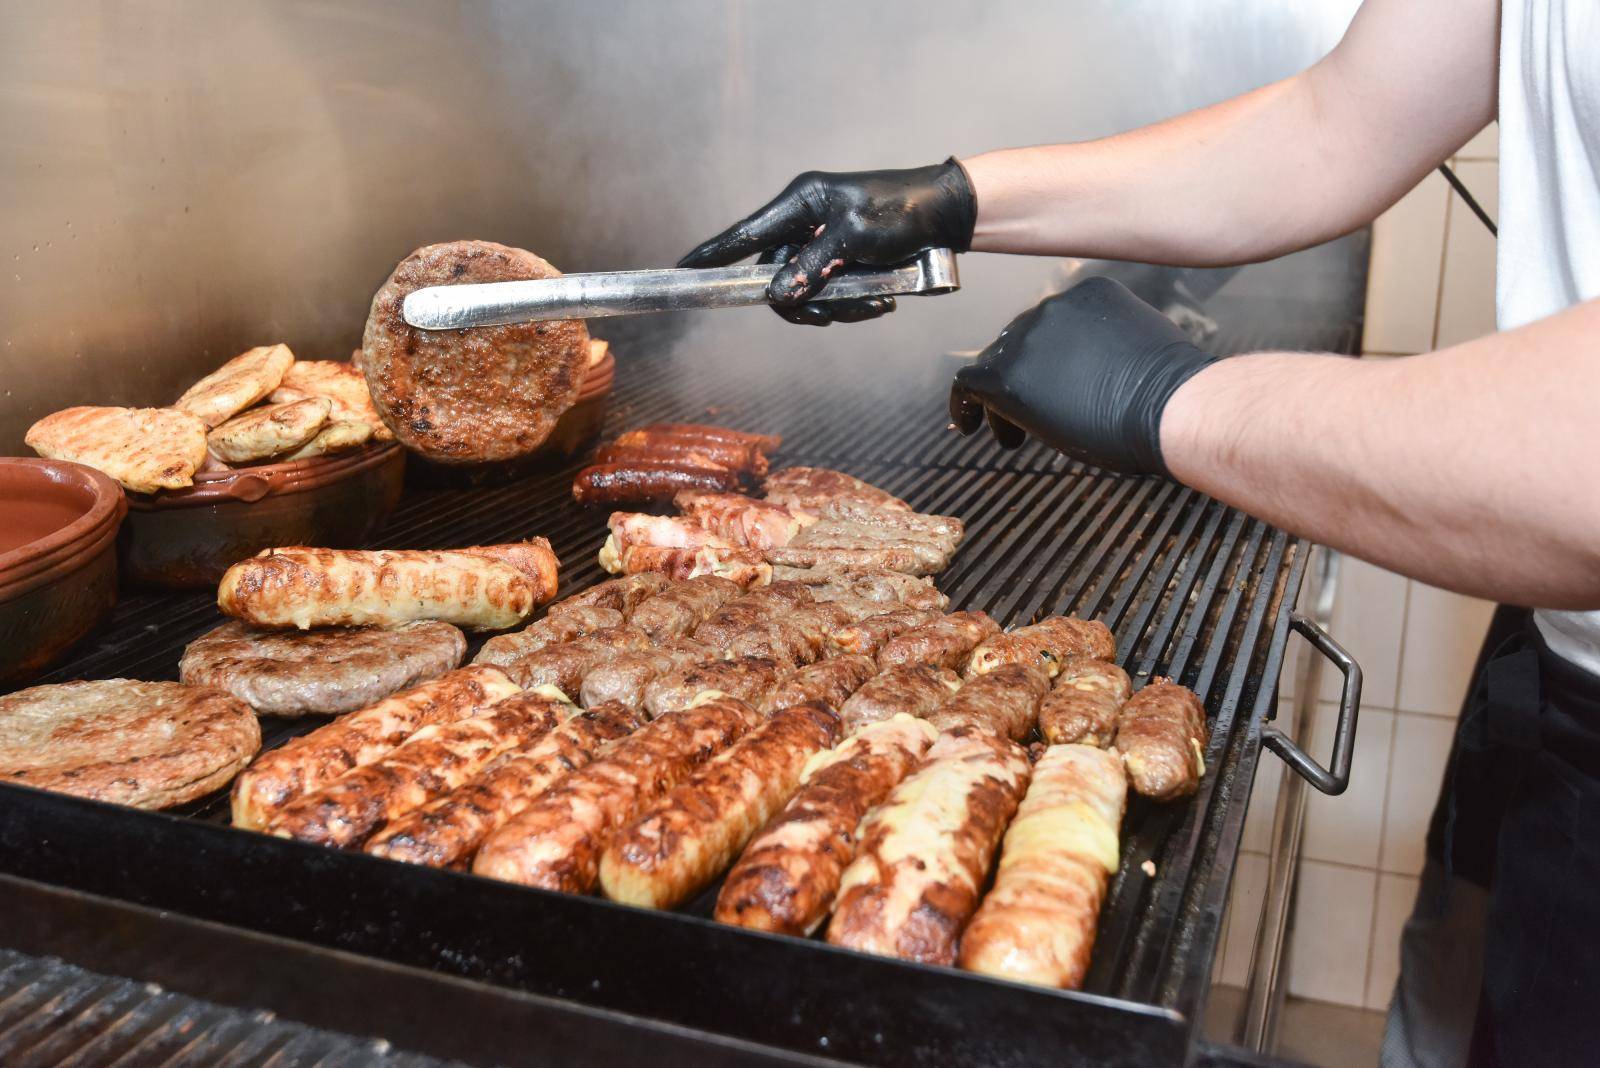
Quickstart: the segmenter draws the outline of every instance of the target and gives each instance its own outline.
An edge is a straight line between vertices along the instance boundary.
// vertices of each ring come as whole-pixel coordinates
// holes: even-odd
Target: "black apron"
[[[1450,763],[1430,829],[1427,850],[1450,873],[1486,887],[1490,894],[1482,992],[1469,1064],[1514,1066],[1600,1064],[1600,679],[1551,653],[1524,610],[1501,608],[1496,614],[1459,722]]]

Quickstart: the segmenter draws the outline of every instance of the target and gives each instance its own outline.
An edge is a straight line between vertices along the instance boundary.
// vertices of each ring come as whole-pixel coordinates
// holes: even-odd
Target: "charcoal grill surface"
[[[1031,444],[1011,453],[948,431],[943,410],[948,360],[874,367],[817,361],[803,369],[652,353],[648,325],[617,341],[620,368],[607,433],[655,420],[702,420],[786,436],[775,463],[837,466],[907,499],[916,509],[963,517],[968,537],[938,582],[956,609],[981,608],[1008,626],[1067,611],[1107,621],[1136,684],[1168,675],[1197,691],[1213,721],[1203,784],[1195,798],[1165,806],[1133,799],[1125,825],[1123,863],[1110,888],[1084,993],[1042,991],[720,927],[697,917],[662,916],[224,830],[226,796],[203,799],[169,818],[3,787],[17,817],[0,830],[0,870],[234,924],[812,1053],[880,1061],[1020,1062],[1069,1048],[1111,1064],[1182,1060],[1203,1002],[1265,720],[1271,716],[1292,606],[1309,546],[1169,481],[1109,476]],[[560,471],[482,489],[414,487],[373,544],[399,548],[450,547],[545,535],[559,553],[563,596],[597,580],[605,512],[575,507],[568,489],[581,460]],[[221,621],[210,595],[126,595],[97,636],[40,682],[112,677],[172,679],[184,644]],[[265,746],[272,747],[318,722],[266,720]],[[583,960],[633,947],[637,960]],[[35,849],[39,836],[53,836],[54,850]]]

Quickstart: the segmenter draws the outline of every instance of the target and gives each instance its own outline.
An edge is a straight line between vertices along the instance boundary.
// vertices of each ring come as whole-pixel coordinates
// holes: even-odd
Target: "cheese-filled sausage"
[[[1204,708],[1196,694],[1166,678],[1155,678],[1128,700],[1119,717],[1115,746],[1123,758],[1133,790],[1157,800],[1169,800],[1195,792],[1204,773],[1204,752],[1209,740]]]
[[[960,671],[965,667],[974,649],[1001,630],[997,623],[983,611],[969,611],[950,614],[902,633],[888,640],[880,650],[877,657],[880,668],[885,669],[910,664],[928,664]]]
[[[964,728],[943,734],[928,750],[925,760],[861,823],[859,853],[842,875],[836,908],[826,934],[830,943],[868,952],[927,963],[953,964],[958,936],[973,913],[1001,836],[1029,783],[1030,765],[1025,751],[1013,742],[982,729]]]
[[[809,935],[822,923],[831,908],[843,870],[856,855],[856,830],[861,820],[919,762],[939,732],[925,721],[901,714],[888,721],[870,724],[835,748],[813,758],[802,773],[802,785],[786,808],[754,838],[725,880],[714,911],[716,920],[753,929],[796,935]]]
[[[644,809],[610,841],[600,860],[600,886],[607,897],[623,903],[669,909],[690,898],[717,878],[757,830],[792,796],[807,760],[830,746],[838,735],[839,722],[835,713],[817,702],[782,709],[691,774],[658,801]]]
[[[1027,738],[1037,724],[1040,702],[1049,689],[1050,681],[1043,668],[1029,662],[1003,665],[968,681],[945,702],[928,715],[929,722],[942,731],[968,725],[981,727],[1018,742]]]
[[[767,715],[789,706],[816,701],[835,711],[864,683],[876,673],[876,666],[870,658],[862,656],[839,656],[802,667],[780,678],[761,700],[758,709]]]
[[[265,833],[339,848],[360,844],[390,821],[459,787],[500,754],[530,743],[554,729],[571,706],[548,698],[527,700],[516,694],[515,703],[500,702],[471,717],[425,726],[380,759],[355,768],[321,789],[287,803],[266,822]]]
[[[645,687],[644,707],[652,719],[687,709],[706,692],[718,692],[754,705],[776,680],[779,666],[769,658],[749,657],[739,659],[707,662],[673,671],[651,680]]]
[[[1015,981],[1059,988],[1080,988],[1090,960],[1098,918],[1108,881],[1119,864],[1119,833],[1128,785],[1118,755],[1085,745],[1050,746],[1034,766],[1032,781],[1005,836],[994,885],[962,935],[959,962],[962,968]]]
[[[842,652],[875,657],[889,640],[905,632],[932,622],[939,617],[937,612],[913,608],[902,608],[875,614],[840,628],[830,636],[831,643]]]
[[[603,705],[568,719],[532,745],[500,756],[470,781],[441,798],[401,816],[367,842],[363,851],[387,858],[438,867],[462,866],[472,857],[486,837],[519,814],[563,776],[590,763],[610,743],[631,733],[639,723],[629,710],[615,705]],[[520,696],[506,699],[502,705],[526,699]],[[552,700],[533,696],[527,700]]]
[[[618,742],[604,757],[566,776],[530,806],[487,838],[472,865],[474,873],[512,882],[575,893],[588,893],[597,883],[599,858],[611,836],[644,804],[664,794],[693,769],[734,742],[762,718],[749,705],[729,698],[718,698],[651,723]]]
[[[884,721],[901,713],[920,718],[931,713],[962,686],[960,677],[950,669],[924,664],[916,664],[895,668],[879,673],[868,680],[839,708],[847,735],[870,723]]]
[[[422,727],[474,715],[495,702],[520,691],[499,669],[481,665],[462,668],[391,696],[367,708],[345,716],[262,755],[235,779],[232,797],[232,824],[249,829],[261,829],[271,814],[293,799],[323,787],[355,767],[377,760]]]
[[[490,638],[473,659],[473,663],[501,666],[515,663],[546,647],[570,641],[602,629],[620,626],[624,621],[622,613],[614,609],[600,606],[579,606],[568,608],[558,613],[553,610],[542,619],[519,631]]]
[[[1117,665],[1089,657],[1069,656],[1063,664],[1050,692],[1041,703],[1039,715],[1040,731],[1051,745],[1077,743],[1106,748],[1111,745],[1116,733],[1118,716],[1131,694],[1131,683],[1125,671]]]
[[[643,602],[630,617],[630,623],[659,643],[670,638],[687,637],[723,605],[744,593],[742,588],[733,581],[718,576],[706,575],[683,581],[670,581],[662,591]]]
[[[665,503],[684,490],[715,492],[735,491],[739,485],[739,473],[722,468],[702,467],[670,462],[630,461],[626,463],[598,464],[584,468],[575,478],[572,489],[574,500],[581,505],[606,505],[628,503]]]
[[[980,674],[1006,663],[1028,663],[1041,665],[1052,678],[1059,670],[1060,664],[1069,656],[1086,656],[1109,661],[1115,658],[1115,640],[1108,627],[1096,620],[1086,620],[1068,616],[1054,616],[988,639],[974,652],[967,670],[968,675]]]
[[[608,702],[617,702],[634,711],[642,710],[647,685],[654,679],[670,672],[720,658],[717,650],[688,639],[679,638],[666,641],[648,650],[620,654],[593,668],[584,678],[580,688],[580,704],[589,709]]]

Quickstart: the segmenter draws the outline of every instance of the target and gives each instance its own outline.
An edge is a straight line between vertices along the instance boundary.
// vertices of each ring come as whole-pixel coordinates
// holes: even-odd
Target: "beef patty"
[[[293,717],[310,714],[341,714],[365,707],[395,692],[436,677],[458,666],[466,651],[466,637],[452,624],[429,621],[408,623],[394,628],[365,627],[286,631],[261,629],[234,619],[188,644],[179,666],[182,681],[223,688],[264,715]]]
[[[362,368],[380,417],[405,446],[439,463],[463,463],[510,460],[530,453],[547,439],[558,417],[574,404],[588,358],[588,333],[582,320],[545,321],[446,331],[419,331],[406,324],[401,311],[405,295],[427,286],[552,278],[561,272],[531,252],[484,241],[457,241],[420,248],[401,261],[373,299],[362,343]]]

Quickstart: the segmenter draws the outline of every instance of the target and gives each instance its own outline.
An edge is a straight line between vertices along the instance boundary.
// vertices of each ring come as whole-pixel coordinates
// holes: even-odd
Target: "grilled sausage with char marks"
[[[942,731],[968,725],[977,726],[1018,742],[1025,740],[1037,724],[1041,700],[1049,690],[1050,680],[1042,668],[1032,664],[1018,663],[1004,665],[968,681],[948,700],[928,715],[929,721]]]
[[[1204,772],[1204,752],[1209,740],[1205,711],[1197,695],[1169,679],[1157,677],[1132,696],[1120,713],[1115,744],[1124,761],[1132,787],[1140,794],[1158,800],[1169,800],[1195,792]]]
[[[777,679],[778,665],[770,658],[749,657],[708,662],[673,671],[653,679],[645,688],[644,707],[652,719],[687,709],[706,692],[721,693],[755,705]]]
[[[844,652],[875,657],[887,642],[898,635],[929,623],[940,617],[936,612],[914,608],[902,608],[875,614],[840,628],[831,635],[832,644]]]
[[[1131,695],[1131,682],[1125,671],[1115,664],[1088,657],[1068,657],[1054,681],[1053,688],[1041,704],[1039,717],[1041,733],[1050,744],[1080,743],[1105,748],[1110,746],[1115,736],[1120,712]]]
[[[738,473],[724,469],[692,466],[669,462],[631,461],[626,463],[598,464],[584,468],[575,478],[572,489],[574,500],[581,505],[604,505],[630,503],[668,503],[677,493],[687,490],[710,492],[731,492],[739,487]]]
[[[885,643],[877,657],[880,667],[884,669],[911,664],[929,664],[961,671],[966,665],[974,649],[991,636],[1000,633],[999,625],[983,611],[968,611],[950,614],[897,635]]]
[[[877,672],[876,665],[869,657],[845,655],[831,658],[800,668],[781,678],[761,700],[759,710],[768,714],[789,706],[816,701],[836,712],[857,689]]]
[[[848,735],[870,723],[883,721],[902,713],[924,719],[961,687],[960,676],[948,669],[925,664],[916,664],[891,669],[880,673],[867,681],[845,702],[840,711]]]
[[[989,639],[973,653],[967,674],[977,675],[1007,663],[1028,663],[1041,665],[1052,678],[1068,656],[1087,656],[1109,661],[1115,658],[1115,641],[1109,629],[1099,621],[1067,616],[1055,616]]]
[[[741,587],[730,580],[716,576],[706,575],[687,580],[670,582],[662,592],[646,600],[634,612],[630,622],[658,642],[672,638],[687,637],[723,605],[744,593]]]

